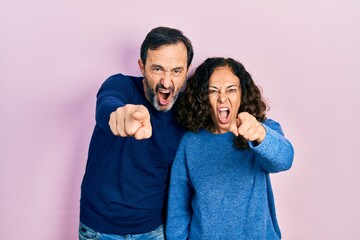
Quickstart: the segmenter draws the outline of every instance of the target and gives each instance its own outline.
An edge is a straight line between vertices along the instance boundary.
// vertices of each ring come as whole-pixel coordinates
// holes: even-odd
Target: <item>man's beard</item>
[[[172,96],[168,96],[172,98],[169,103],[165,106],[160,104],[159,101],[158,97],[157,92],[159,88],[165,89],[160,82],[156,85],[155,90],[152,88],[146,78],[145,76],[144,78],[147,88],[146,86],[146,91],[145,93],[147,97],[148,95],[148,99],[153,106],[159,111],[167,112],[168,111],[172,108],[179,94],[179,91],[175,92],[173,87],[167,88],[171,90],[172,94]]]

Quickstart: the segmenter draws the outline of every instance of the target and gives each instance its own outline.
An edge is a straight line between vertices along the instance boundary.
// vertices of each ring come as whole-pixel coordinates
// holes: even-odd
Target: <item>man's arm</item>
[[[142,105],[136,105],[131,102],[132,101],[135,87],[134,82],[128,77],[118,74],[110,77],[103,83],[97,94],[96,115],[96,121],[99,126],[105,130],[117,136],[127,137],[132,136],[138,139],[143,139],[151,137],[152,133],[152,130],[150,122],[150,115],[146,107]]]

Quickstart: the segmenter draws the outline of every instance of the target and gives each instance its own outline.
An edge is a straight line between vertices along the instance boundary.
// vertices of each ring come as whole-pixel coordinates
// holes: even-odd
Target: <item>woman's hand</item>
[[[257,120],[255,117],[247,112],[240,112],[235,120],[230,127],[230,131],[236,135],[236,136],[240,135],[245,139],[248,141],[256,141],[260,143],[264,140],[266,133],[266,131],[263,125],[259,122]]]

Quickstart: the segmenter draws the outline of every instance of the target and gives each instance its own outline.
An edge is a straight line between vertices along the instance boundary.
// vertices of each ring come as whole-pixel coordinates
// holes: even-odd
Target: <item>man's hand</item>
[[[138,140],[150,138],[152,134],[152,128],[150,120],[150,116],[149,112],[145,106],[141,105],[136,105],[129,104],[118,108],[113,112],[110,115],[109,125],[111,130],[114,135],[123,137],[127,137],[132,136]]]
[[[229,130],[237,136],[240,135],[245,139],[248,141],[256,141],[260,143],[264,140],[266,133],[266,131],[262,124],[259,123],[256,118],[247,112],[243,112],[239,113],[237,118],[231,125]]]

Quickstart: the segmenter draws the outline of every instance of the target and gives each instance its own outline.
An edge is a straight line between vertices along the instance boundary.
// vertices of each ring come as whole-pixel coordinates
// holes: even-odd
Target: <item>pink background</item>
[[[77,238],[80,186],[86,163],[87,150],[94,123],[95,96],[100,85],[109,75],[119,72],[138,75],[137,61],[141,42],[148,31],[159,24],[179,28],[192,40],[195,51],[193,68],[209,56],[230,56],[241,61],[261,86],[272,107],[269,116],[281,122],[287,136],[295,146],[295,163],[290,171],[272,176],[278,216],[284,239],[296,240],[309,239],[359,239],[360,233],[360,133],[359,129],[360,77],[360,4],[358,0],[251,1],[221,0],[215,4],[208,0],[161,1],[157,0],[143,2],[111,0],[107,1],[13,0],[2,0],[0,11],[0,162],[0,239],[64,240]]]

